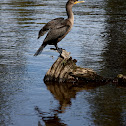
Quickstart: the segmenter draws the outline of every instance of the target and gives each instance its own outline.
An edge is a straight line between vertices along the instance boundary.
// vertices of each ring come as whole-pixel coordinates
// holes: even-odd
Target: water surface
[[[106,85],[99,86],[99,84],[94,84],[90,85],[86,84],[82,87],[74,87],[69,84],[62,85],[56,84],[45,84],[43,81],[44,75],[59,55],[55,52],[50,50],[51,46],[47,46],[44,50],[42,54],[37,57],[33,57],[34,54],[41,44],[45,36],[38,40],[37,39],[38,32],[44,24],[54,18],[61,17],[66,18],[65,5],[66,1],[58,0],[35,0],[37,1],[29,0],[4,0],[0,2],[0,27],[1,25],[0,32],[0,86],[0,125],[3,126],[56,126],[96,126],[124,126],[126,123],[126,88],[117,86],[110,83]],[[58,45],[70,52],[72,57],[78,60],[77,65],[94,69],[98,73],[105,77],[115,77],[118,73],[126,74],[126,8],[126,4],[125,0],[118,1],[116,0],[110,0],[106,1],[102,0],[89,0],[82,4],[78,4],[73,7],[75,18],[74,25],[71,31]]]

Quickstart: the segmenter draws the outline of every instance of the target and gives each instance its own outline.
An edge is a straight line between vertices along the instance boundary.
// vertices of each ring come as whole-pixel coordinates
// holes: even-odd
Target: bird
[[[62,48],[59,48],[57,44],[59,42],[68,34],[72,27],[74,23],[74,15],[72,11],[73,4],[74,5],[78,3],[82,3],[85,1],[72,0],[68,0],[66,4],[66,7],[67,19],[61,18],[63,17],[53,19],[44,25],[42,29],[39,31],[38,35],[38,39],[46,33],[47,33],[47,34],[42,44],[39,48],[34,55],[35,56],[39,55],[47,45],[54,45],[57,51],[60,53],[62,52]]]

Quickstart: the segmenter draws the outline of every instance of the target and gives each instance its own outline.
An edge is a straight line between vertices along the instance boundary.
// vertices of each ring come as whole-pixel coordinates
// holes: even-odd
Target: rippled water
[[[38,40],[37,39],[38,32],[44,24],[54,18],[61,17],[66,18],[65,5],[66,1],[58,0],[35,0],[37,1],[29,0],[4,0],[0,2],[0,33],[0,70],[0,125],[3,126],[57,126],[90,126],[94,125],[103,126],[121,126],[126,124],[126,88],[122,87],[118,87],[112,83],[98,87],[98,84],[88,86],[86,83],[84,87],[73,87],[69,84],[62,85],[54,84],[45,84],[43,81],[44,75],[59,55],[55,52],[50,50],[51,46],[47,46],[44,50],[42,54],[37,57],[33,57],[34,54],[41,44],[45,36]],[[72,57],[77,59],[78,61],[77,65],[94,69],[98,73],[105,77],[115,77],[118,73],[126,74],[126,4],[125,0],[118,1],[116,0],[89,0],[82,4],[78,4],[73,7],[75,18],[74,25],[71,31],[58,45],[70,52]]]

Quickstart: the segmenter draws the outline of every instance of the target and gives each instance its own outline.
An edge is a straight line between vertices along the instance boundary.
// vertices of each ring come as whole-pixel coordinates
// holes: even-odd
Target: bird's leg
[[[56,46],[56,50],[58,50],[58,47],[56,43],[55,48]]]
[[[58,44],[55,45],[57,51],[61,54],[62,52],[62,48],[60,48],[56,45]]]

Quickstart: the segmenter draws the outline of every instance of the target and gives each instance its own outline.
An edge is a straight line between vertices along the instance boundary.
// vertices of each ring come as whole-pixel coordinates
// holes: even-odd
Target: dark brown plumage
[[[48,31],[49,31],[41,46],[40,47],[34,55],[35,56],[36,56],[42,52],[43,48],[47,45],[54,45],[58,51],[59,49],[60,51],[58,52],[62,52],[61,51],[59,47],[58,49],[57,43],[63,39],[68,33],[71,29],[73,25],[74,21],[74,16],[72,10],[73,5],[77,3],[81,3],[85,1],[72,0],[68,0],[68,2],[66,4],[66,10],[68,18],[67,19],[61,18],[57,18],[50,21],[46,24],[45,25],[39,32],[38,37],[38,39],[42,36]]]

